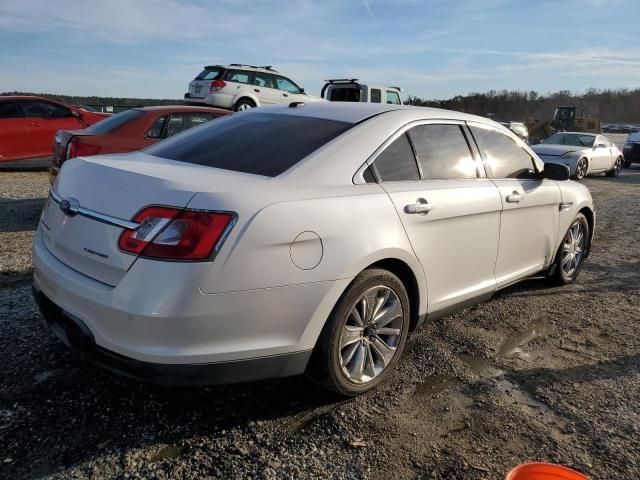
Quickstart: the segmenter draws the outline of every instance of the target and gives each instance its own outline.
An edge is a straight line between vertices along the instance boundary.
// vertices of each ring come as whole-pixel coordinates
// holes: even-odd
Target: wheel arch
[[[586,256],[588,256],[590,252],[592,240],[593,239],[595,223],[595,215],[592,209],[587,206],[585,206],[580,209],[578,213],[582,214],[586,217],[589,229],[589,233]]]

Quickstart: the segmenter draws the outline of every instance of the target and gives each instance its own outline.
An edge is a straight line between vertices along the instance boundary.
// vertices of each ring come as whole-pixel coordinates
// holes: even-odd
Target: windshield
[[[218,67],[206,67],[196,78],[196,80],[214,80],[219,79],[223,70],[222,68]]]
[[[85,129],[86,132],[99,135],[109,133],[120,127],[126,123],[144,114],[142,110],[136,109],[131,109],[106,118],[96,123]]]
[[[232,115],[181,133],[145,150],[147,154],[182,162],[247,173],[273,177],[282,173],[319,148],[352,127],[350,123],[293,115],[253,112]]]
[[[554,144],[576,146],[589,147],[593,147],[595,136],[586,134],[577,134],[557,133],[547,138],[544,142],[546,144]]]

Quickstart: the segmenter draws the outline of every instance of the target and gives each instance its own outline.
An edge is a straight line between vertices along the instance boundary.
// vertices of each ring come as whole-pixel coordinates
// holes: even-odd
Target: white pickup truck
[[[388,87],[369,85],[362,83],[357,79],[331,79],[325,80],[325,84],[321,91],[321,97],[329,101],[381,103],[402,105],[403,103],[400,94],[403,90],[398,87]]]

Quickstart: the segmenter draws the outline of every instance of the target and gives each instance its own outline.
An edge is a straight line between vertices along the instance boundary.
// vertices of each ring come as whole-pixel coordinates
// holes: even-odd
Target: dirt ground
[[[514,465],[531,460],[559,462],[599,479],[640,479],[640,168],[636,165],[618,178],[592,177],[584,181],[594,196],[597,214],[594,248],[576,285],[550,288],[541,280],[529,280],[499,293],[491,301],[425,326],[409,338],[407,351],[390,381],[372,393],[344,402],[320,391],[303,378],[210,388],[173,390],[126,380],[82,362],[47,332],[30,294],[30,244],[47,191],[47,175],[43,172],[0,172],[0,478],[293,478],[367,478],[500,479]]]

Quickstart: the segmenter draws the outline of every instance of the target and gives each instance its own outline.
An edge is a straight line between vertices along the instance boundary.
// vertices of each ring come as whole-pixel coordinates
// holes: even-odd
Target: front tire
[[[619,156],[615,161],[612,170],[611,170],[606,173],[608,177],[615,177],[619,176],[621,169],[622,171],[623,165],[623,159]]]
[[[574,178],[578,180],[582,179],[587,175],[588,169],[588,162],[586,158],[580,158],[576,166],[576,171],[574,177]]]
[[[585,257],[588,251],[588,244],[590,236],[589,225],[586,218],[583,214],[579,213],[573,221],[568,229],[556,254],[555,265],[555,269],[551,279],[555,283],[559,285],[565,285],[573,283],[577,278],[583,265]]]
[[[405,288],[401,281],[392,273],[382,269],[370,269],[359,274],[345,292],[331,314],[321,333],[315,348],[310,367],[309,374],[320,385],[343,396],[350,397],[358,395],[374,388],[384,381],[399,359],[404,349],[409,331],[410,311],[409,299]]]

